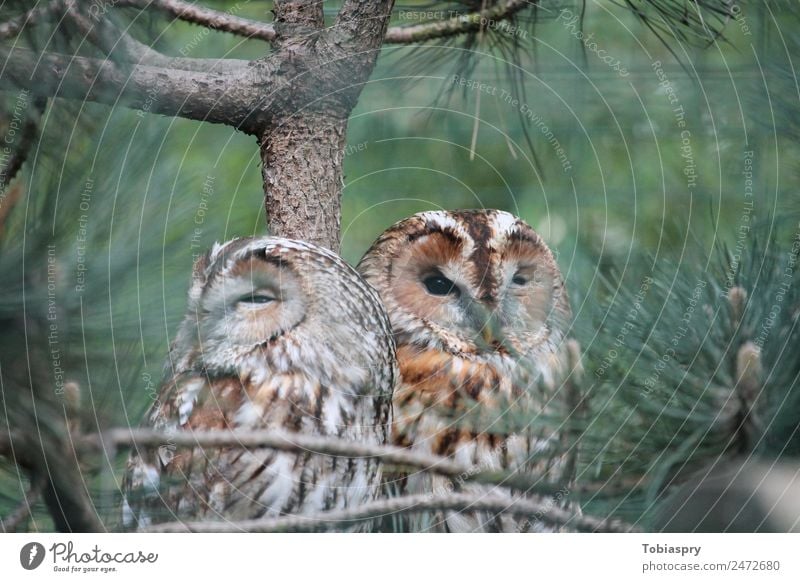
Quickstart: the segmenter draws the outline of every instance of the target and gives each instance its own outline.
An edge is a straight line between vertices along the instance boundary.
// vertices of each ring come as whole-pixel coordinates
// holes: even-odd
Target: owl
[[[529,225],[509,213],[493,210],[423,212],[395,224],[379,237],[361,260],[357,270],[378,290],[389,314],[397,346],[400,382],[394,396],[394,419],[391,442],[418,452],[448,457],[476,470],[516,470],[558,480],[565,460],[558,452],[564,441],[553,421],[558,410],[557,378],[565,359],[562,344],[571,315],[564,282],[551,250]],[[473,515],[448,511],[424,522],[417,517],[409,527],[429,531],[527,531],[547,529],[540,524],[501,515]],[[413,472],[403,477],[405,493],[444,493],[459,485],[464,490],[491,493],[491,488],[455,483],[447,478]]]
[[[169,434],[220,429],[272,429],[306,435],[330,436],[370,444],[386,444],[391,420],[391,400],[397,374],[394,344],[388,319],[375,290],[349,265],[329,251],[304,242],[279,238],[239,238],[217,246],[195,262],[186,315],[172,345],[161,390],[147,417],[147,424]],[[124,482],[123,525],[130,530],[166,520],[234,520],[304,514],[359,505],[375,498],[380,491],[381,471],[376,459],[301,454],[240,447],[177,449],[167,439],[156,451],[138,451],[130,457]]]

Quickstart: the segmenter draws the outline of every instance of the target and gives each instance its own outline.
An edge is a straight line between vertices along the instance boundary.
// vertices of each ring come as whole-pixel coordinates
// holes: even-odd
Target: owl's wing
[[[230,378],[209,378],[193,372],[178,375],[163,384],[159,396],[148,413],[148,425],[165,433],[165,443],[152,449],[134,451],[129,458],[123,482],[122,520],[124,529],[135,529],[166,520],[176,519],[181,515],[194,513],[203,487],[200,478],[211,459],[207,457],[207,451],[199,448],[179,451],[168,436],[179,431],[202,431],[231,428],[236,410],[240,407],[244,392],[238,379]]]

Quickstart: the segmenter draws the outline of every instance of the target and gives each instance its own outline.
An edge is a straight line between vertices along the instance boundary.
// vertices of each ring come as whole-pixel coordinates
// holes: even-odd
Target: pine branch
[[[159,10],[175,18],[217,30],[253,39],[272,41],[276,38],[275,28],[271,24],[259,22],[177,0],[121,0],[115,5]],[[446,20],[406,27],[394,26],[388,28],[383,41],[388,44],[410,44],[438,38],[450,37],[479,30],[482,22],[506,20],[521,10],[533,6],[532,0],[509,0],[488,9],[453,17]],[[338,21],[341,25],[358,22],[351,16],[360,14],[359,10],[369,7],[370,2],[348,2],[341,9]]]
[[[132,37],[129,33],[115,25],[106,17],[95,21],[79,7],[76,0],[61,0],[65,7],[65,14],[75,25],[83,36],[105,53],[106,57],[112,60],[119,60],[147,66],[201,72],[208,72],[240,69],[249,65],[248,60],[174,57],[165,55]]]
[[[490,21],[498,22],[509,18],[521,10],[534,6],[535,2],[528,0],[507,0],[483,11],[479,11],[452,17],[446,20],[406,27],[390,27],[385,37],[385,42],[391,44],[408,44],[421,42],[434,39],[450,37],[466,33],[478,31]]]
[[[40,96],[85,100],[114,106],[119,105],[165,115],[215,123],[224,123],[247,131],[246,121],[253,112],[251,104],[257,102],[263,80],[256,81],[249,69],[236,68],[217,73],[180,70],[138,65],[123,69],[111,61],[50,53],[37,53],[28,49],[2,47],[0,51],[0,59],[6,63],[4,78],[8,84],[13,83]]]
[[[631,482],[575,485],[545,481],[540,476],[515,472],[480,470],[434,455],[428,455],[389,445],[372,445],[341,439],[271,431],[233,430],[228,431],[186,432],[169,433],[151,429],[113,429],[100,436],[86,436],[82,444],[91,448],[102,448],[102,442],[111,443],[119,447],[154,448],[167,444],[177,447],[217,447],[232,446],[252,449],[263,447],[288,452],[298,452],[358,458],[376,458],[386,465],[392,465],[399,469],[416,469],[471,482],[501,486],[515,490],[543,495],[553,495],[567,488],[572,495],[579,496],[583,494],[613,496],[630,491]],[[0,450],[4,436],[0,434]]]
[[[581,515],[562,509],[553,507],[549,503],[498,495],[455,493],[445,496],[433,496],[426,494],[396,497],[372,502],[353,508],[324,512],[310,516],[295,516],[270,519],[247,520],[241,521],[168,523],[145,528],[144,532],[308,532],[350,528],[358,522],[384,517],[388,514],[405,514],[441,510],[475,512],[500,512],[516,516],[533,517],[540,521],[555,525],[565,525],[580,531],[607,532],[630,532],[637,531],[634,527],[618,520],[605,520]]]
[[[275,37],[275,31],[272,25],[240,17],[227,13],[200,6],[179,0],[120,0],[114,5],[120,7],[135,7],[143,10],[150,9],[158,10],[176,19],[213,29],[249,38],[267,41],[272,41]]]

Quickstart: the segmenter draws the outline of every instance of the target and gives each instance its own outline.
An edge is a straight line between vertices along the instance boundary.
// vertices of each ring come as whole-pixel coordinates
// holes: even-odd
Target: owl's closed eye
[[[374,444],[386,444],[391,417],[391,399],[397,376],[394,344],[388,319],[377,293],[350,266],[329,251],[304,242],[271,237],[236,239],[215,247],[195,263],[186,314],[172,347],[160,393],[147,420],[151,425],[171,431],[200,431],[218,429],[271,429],[313,435],[327,435]],[[144,453],[131,456],[126,482],[125,518],[130,528],[165,519],[246,519],[269,516],[310,513],[359,504],[374,498],[379,493],[380,467],[375,459],[345,459],[230,446],[216,449],[172,450],[164,443],[170,455]]]

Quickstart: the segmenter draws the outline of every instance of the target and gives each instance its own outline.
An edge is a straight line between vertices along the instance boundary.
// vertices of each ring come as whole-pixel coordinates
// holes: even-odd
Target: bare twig
[[[269,448],[289,452],[308,452],[316,454],[360,458],[376,458],[386,465],[392,465],[398,468],[414,468],[466,481],[500,486],[529,493],[551,495],[561,492],[566,487],[575,495],[600,493],[611,496],[628,490],[626,486],[612,483],[577,486],[544,481],[540,476],[516,472],[477,470],[473,467],[465,466],[442,457],[412,452],[406,449],[389,445],[373,445],[341,439],[271,431],[240,430],[196,432],[166,432],[150,429],[115,429],[103,434],[103,440],[114,443],[120,447],[129,446],[147,448],[154,448],[168,443],[177,447],[214,447],[233,446],[247,448]],[[85,443],[92,447],[101,447],[101,438],[87,435]]]
[[[396,497],[373,502],[352,508],[325,512],[309,516],[300,516],[227,522],[180,522],[161,524],[142,530],[149,532],[305,532],[349,528],[359,522],[383,517],[389,514],[403,514],[441,510],[477,512],[499,512],[536,519],[549,524],[566,525],[580,531],[609,532],[628,532],[637,531],[632,526],[617,520],[605,520],[581,515],[543,503],[523,498],[519,499],[498,495],[455,493],[446,496],[416,495]]]
[[[532,0],[508,0],[485,10],[452,17],[448,19],[429,23],[406,27],[390,27],[387,32],[384,41],[389,44],[409,44],[434,39],[449,37],[470,32],[476,32],[491,21],[497,22],[508,19],[521,10],[531,7],[536,3]]]
[[[587,395],[582,393],[583,371],[581,360],[581,348],[577,340],[569,339],[565,346],[567,362],[567,376],[564,383],[564,387],[568,418],[570,424],[566,431],[570,447],[566,455],[562,478],[571,480],[575,476],[578,464],[579,444],[583,436],[583,430],[582,423],[586,413],[587,401]]]
[[[388,28],[383,41],[388,44],[409,44],[439,38],[449,37],[479,30],[482,22],[506,20],[523,9],[533,6],[533,0],[509,0],[485,10],[466,14],[435,22],[406,27],[395,26]],[[177,0],[119,0],[115,6],[124,6],[137,7],[142,9],[153,8],[185,21],[245,37],[267,41],[275,40],[275,29],[271,24],[259,22]],[[349,13],[343,9],[346,14],[340,19],[340,23],[356,22],[348,17]]]
[[[284,432],[243,430],[192,432],[167,432],[151,429],[137,428],[133,429],[121,428],[104,432],[102,438],[98,435],[84,435],[78,446],[99,450],[112,443],[118,447],[155,448],[166,444],[177,447],[219,447],[232,446],[250,449],[263,447],[288,452],[301,452],[357,458],[377,458],[385,465],[391,465],[398,469],[414,468],[462,480],[491,485],[498,485],[508,488],[541,495],[557,494],[567,488],[572,496],[585,494],[611,496],[628,493],[631,489],[644,487],[648,484],[640,479],[616,482],[576,485],[546,482],[536,475],[498,471],[478,471],[473,467],[463,466],[446,458],[412,452],[406,449],[389,445],[372,445],[329,437],[320,437]],[[9,435],[0,433],[0,455],[8,446],[11,440]]]
[[[232,14],[203,7],[180,0],[119,0],[115,5],[119,7],[134,7],[142,9],[155,9],[165,13],[176,19],[245,37],[267,41],[275,39],[275,31],[272,25],[236,16]]]
[[[23,499],[13,511],[0,521],[0,531],[7,533],[16,531],[17,527],[28,518],[32,516],[32,507],[39,499],[43,490],[42,483],[33,483],[25,494]]]

